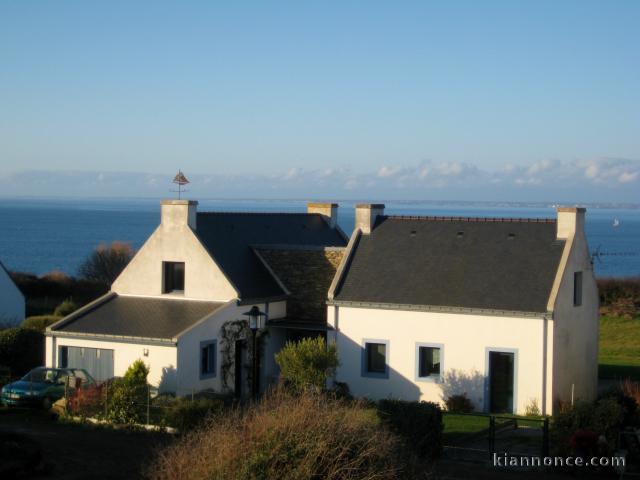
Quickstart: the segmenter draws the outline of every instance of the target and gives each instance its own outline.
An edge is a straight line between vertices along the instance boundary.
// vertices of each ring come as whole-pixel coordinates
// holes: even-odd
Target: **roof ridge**
[[[444,221],[480,222],[495,223],[556,223],[556,218],[529,218],[507,217],[474,217],[452,216],[423,216],[401,215],[384,215],[383,218],[406,220]]]
[[[258,215],[264,216],[287,215],[293,216],[295,215],[314,216],[321,215],[318,213],[296,212],[255,212],[241,211],[237,212],[233,211],[200,211],[196,213],[199,215]]]

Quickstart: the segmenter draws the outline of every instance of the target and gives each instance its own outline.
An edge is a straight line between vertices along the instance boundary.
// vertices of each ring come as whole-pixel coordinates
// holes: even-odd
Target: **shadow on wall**
[[[158,388],[160,393],[177,393],[177,371],[174,366],[170,365],[170,366],[162,368],[162,374],[160,382]]]
[[[441,386],[443,404],[450,396],[464,394],[472,403],[477,411],[482,411],[484,407],[485,376],[476,370],[472,370],[468,372],[455,369],[451,369],[445,372]]]
[[[389,358],[393,359],[394,352],[392,343],[388,344],[387,359],[387,371],[384,376],[376,377],[363,376],[364,346],[356,343],[344,335],[338,334],[338,353],[340,364],[336,377],[336,381],[346,383],[354,397],[365,397],[372,400],[387,399],[401,399],[409,401],[419,401],[421,396],[420,388],[411,380],[389,366]]]

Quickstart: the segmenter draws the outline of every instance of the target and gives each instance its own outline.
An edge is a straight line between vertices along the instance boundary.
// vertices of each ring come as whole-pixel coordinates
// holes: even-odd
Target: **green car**
[[[53,403],[65,395],[65,390],[74,389],[79,386],[84,388],[95,385],[95,381],[85,369],[37,367],[26,374],[21,380],[5,385],[0,392],[0,403],[10,406],[41,407],[49,410]]]

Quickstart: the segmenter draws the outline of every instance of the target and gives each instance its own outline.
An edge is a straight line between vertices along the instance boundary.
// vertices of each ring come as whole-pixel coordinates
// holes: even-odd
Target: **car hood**
[[[43,383],[35,382],[31,382],[20,380],[6,385],[2,388],[6,391],[10,391],[16,393],[23,393],[29,391],[41,391],[46,389],[51,386],[51,384],[42,382]]]

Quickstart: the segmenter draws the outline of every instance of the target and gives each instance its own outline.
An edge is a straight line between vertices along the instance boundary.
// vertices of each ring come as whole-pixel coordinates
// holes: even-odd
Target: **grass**
[[[640,380],[640,317],[627,318],[618,316],[604,315],[600,320],[599,361],[599,377],[607,379],[619,379],[630,378],[634,380]]]
[[[443,441],[444,445],[450,445],[465,439],[471,438],[489,429],[489,414],[463,414],[443,412],[443,422],[444,426],[443,435]],[[509,414],[496,414],[496,427],[499,428],[502,424],[506,423],[511,419],[516,419],[519,427],[541,428],[543,417],[526,417]]]

